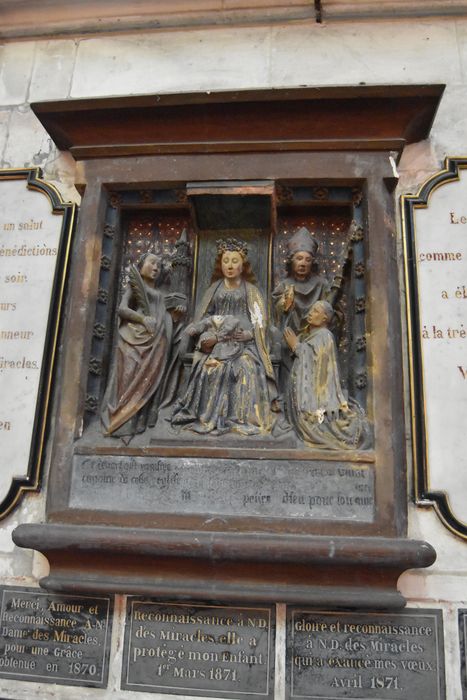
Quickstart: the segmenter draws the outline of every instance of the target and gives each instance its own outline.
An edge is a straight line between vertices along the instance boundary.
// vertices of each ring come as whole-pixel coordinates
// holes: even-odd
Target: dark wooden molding
[[[430,565],[434,555],[429,545],[406,541],[405,443],[400,365],[400,305],[394,231],[394,203],[384,181],[394,173],[386,150],[375,153],[292,152],[168,155],[90,159],[78,164],[86,188],[74,250],[68,320],[64,336],[67,340],[61,359],[62,389],[57,395],[57,425],[52,448],[46,525],[21,526],[14,534],[18,545],[41,550],[49,559],[52,574],[41,584],[52,590],[125,592],[184,599],[264,600],[305,602],[322,607],[402,607],[405,601],[397,591],[397,579],[405,569]],[[369,405],[376,424],[387,428],[378,431],[374,456],[377,473],[374,523],[309,519],[284,522],[259,517],[206,521],[205,515],[179,514],[149,513],[70,507],[69,496],[76,437],[80,434],[93,323],[100,268],[108,192],[186,183],[231,182],[246,180],[268,180],[284,183],[339,183],[364,189],[366,197],[365,215],[370,233],[367,243],[373,283],[368,302],[369,318],[386,320],[384,324],[374,322],[369,362],[373,396]],[[112,449],[132,453],[133,446]]]
[[[399,608],[406,602],[397,591],[397,580],[406,569],[429,566],[435,557],[429,544],[407,540],[407,510],[404,410],[402,383],[400,309],[393,198],[388,187],[394,176],[390,150],[427,137],[444,88],[435,86],[329,88],[151,96],[34,104],[35,112],[61,148],[67,148],[80,162],[76,170],[85,190],[74,249],[64,350],[61,357],[62,384],[56,394],[57,407],[47,504],[47,525],[21,525],[13,534],[17,545],[42,551],[50,562],[51,573],[41,584],[48,589],[73,592],[98,591],[132,593],[179,599],[298,602],[321,607]],[[367,307],[371,343],[368,348],[369,413],[376,427],[374,458],[376,476],[374,521],[368,522],[291,518],[289,523],[259,516],[214,518],[188,511],[171,515],[150,506],[149,512],[129,512],[106,502],[93,510],[70,500],[73,462],[82,425],[102,258],[105,253],[105,227],[109,198],[116,200],[115,223],[124,191],[187,187],[187,183],[250,182],[257,180],[285,184],[357,187],[362,197],[359,218],[367,231],[366,256],[369,261]],[[124,449],[115,445],[108,454]],[[171,456],[184,457],[180,449]]]
[[[103,591],[117,593],[141,594],[171,599],[251,601],[299,603],[332,608],[343,607],[361,609],[396,609],[405,606],[405,599],[397,590],[397,579],[407,569],[426,567],[435,561],[435,552],[428,543],[400,538],[307,536],[263,533],[236,533],[107,527],[90,525],[71,525],[50,523],[41,525],[20,525],[12,536],[17,545],[38,550],[48,558],[51,567],[50,574],[40,582],[45,589],[78,593]]]
[[[443,85],[418,85],[414,86],[363,86],[340,88],[306,88],[205,93],[155,95],[32,103],[33,110],[60,150],[68,150],[77,160],[84,159],[136,155],[286,151],[394,151],[400,154],[404,145],[427,138],[444,89]]]

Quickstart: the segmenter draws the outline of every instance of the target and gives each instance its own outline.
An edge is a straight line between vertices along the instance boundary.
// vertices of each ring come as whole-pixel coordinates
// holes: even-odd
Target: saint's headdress
[[[227,238],[225,239],[218,239],[216,242],[218,255],[222,255],[226,252],[239,252],[243,258],[246,258],[248,253],[248,248],[247,244],[243,241],[239,239],[233,238]]]
[[[315,257],[319,246],[318,242],[306,227],[300,227],[288,242],[288,250],[290,257],[299,252],[306,252]]]

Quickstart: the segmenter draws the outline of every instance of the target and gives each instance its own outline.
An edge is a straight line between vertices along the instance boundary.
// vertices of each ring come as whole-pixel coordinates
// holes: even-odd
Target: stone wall
[[[421,183],[441,167],[445,155],[467,155],[467,20],[442,18],[427,20],[370,21],[318,24],[313,21],[268,26],[175,30],[37,41],[12,41],[0,47],[0,164],[1,168],[41,166],[47,179],[57,186],[65,199],[80,201],[74,186],[75,163],[67,154],[57,152],[49,137],[31,111],[29,104],[36,101],[164,92],[185,92],[277,87],[441,83],[447,85],[429,140],[407,147],[399,164],[400,183],[395,195],[416,192]],[[409,506],[409,537],[428,540],[438,552],[437,562],[428,570],[403,575],[399,587],[413,607],[436,607],[444,610],[447,687],[448,700],[461,700],[457,608],[467,606],[467,544],[448,532],[433,511]],[[26,495],[20,508],[2,522],[0,530],[0,584],[35,585],[48,568],[41,556],[13,547],[11,532],[20,522],[38,522],[44,519],[48,463],[42,493]],[[56,698],[155,698],[154,694],[119,691],[124,600],[117,596],[108,691],[53,686],[32,684],[0,679],[0,696],[17,700],[30,698],[34,692],[42,699]],[[279,699],[283,691],[283,659],[277,661]],[[408,453],[410,457],[410,430],[407,424]],[[401,292],[401,308],[403,314],[405,301]],[[279,621],[285,611],[279,606]]]

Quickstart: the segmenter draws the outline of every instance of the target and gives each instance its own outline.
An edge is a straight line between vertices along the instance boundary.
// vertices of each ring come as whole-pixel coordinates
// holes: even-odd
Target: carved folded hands
[[[283,335],[285,340],[289,348],[294,353],[297,348],[299,343],[298,338],[294,331],[290,327],[285,327]]]

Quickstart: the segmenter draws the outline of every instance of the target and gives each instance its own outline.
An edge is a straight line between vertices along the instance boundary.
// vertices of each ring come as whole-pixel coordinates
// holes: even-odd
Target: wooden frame
[[[83,113],[73,118],[69,103],[64,107],[62,124],[71,130],[64,139],[74,154],[87,159],[79,163],[79,185],[84,193],[79,230],[75,243],[62,368],[62,389],[59,400],[45,525],[19,526],[13,536],[18,545],[38,548],[50,558],[51,575],[41,584],[54,590],[106,590],[195,599],[279,600],[325,606],[400,607],[405,602],[396,589],[398,576],[407,568],[430,565],[435,554],[427,543],[407,541],[406,483],[398,275],[392,190],[395,184],[391,151],[395,142],[402,148],[405,136],[415,139],[429,127],[441,90],[426,88],[431,97],[418,99],[420,132],[409,126],[415,114],[401,106],[400,132],[389,137],[380,121],[380,135],[370,144],[361,142],[358,121],[364,109],[366,121],[387,106],[382,88],[377,96],[358,91],[351,106],[341,92],[343,112],[349,109],[349,122],[341,112],[342,123],[353,124],[359,135],[342,143],[331,120],[327,138],[294,141],[292,148],[282,148],[280,132],[257,148],[243,133],[224,140],[221,148],[208,148],[201,138],[191,142],[187,151],[183,121],[191,112],[181,109],[178,130],[166,148],[144,147],[142,155],[128,155],[145,132],[137,130],[124,144],[110,127],[107,144],[96,149],[99,127],[91,139],[88,129],[94,129],[98,105],[82,104]],[[129,513],[69,506],[74,440],[81,435],[88,365],[102,251],[104,214],[109,198],[122,190],[139,190],[197,182],[250,181],[265,180],[291,184],[350,186],[362,189],[365,201],[364,222],[367,232],[367,312],[369,321],[368,366],[371,402],[370,415],[375,419],[375,455],[352,454],[351,461],[376,461],[376,508],[374,522],[275,521],[258,517],[229,518],[210,522],[192,514]],[[258,119],[266,100],[270,99],[271,129],[278,129],[286,113],[292,120],[300,100],[279,104],[284,95],[262,95],[254,103]],[[150,446],[144,454],[188,457],[206,453],[198,447]],[[225,98],[224,124],[237,117],[231,94]],[[219,459],[231,456],[231,448],[212,448]],[[314,107],[310,104],[306,120],[297,122],[311,132],[310,120]],[[119,454],[136,455],[132,446],[115,448]],[[207,111],[212,98],[218,105],[222,97],[203,98]],[[107,116],[122,105],[104,106]],[[389,129],[393,114],[386,114],[384,122]],[[287,459],[287,452],[269,457]]]

